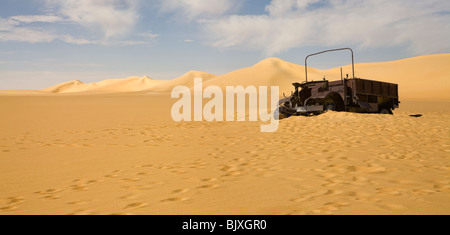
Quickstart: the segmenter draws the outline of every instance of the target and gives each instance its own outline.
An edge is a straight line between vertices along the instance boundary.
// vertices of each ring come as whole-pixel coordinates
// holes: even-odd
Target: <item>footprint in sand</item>
[[[202,179],[199,181],[204,182],[213,182],[219,180],[216,178],[204,178],[206,179]]]
[[[190,190],[188,189],[178,189],[176,190],[175,190],[171,193],[175,194],[179,194],[186,193]]]
[[[145,207],[149,204],[147,203],[131,203],[127,205],[127,207],[126,205],[124,209],[137,209]]]
[[[152,168],[155,166],[153,165],[143,165],[138,167],[142,168]]]
[[[423,196],[427,196],[432,195],[440,192],[438,190],[426,189],[418,189],[416,190],[412,190],[412,192],[414,195]]]
[[[79,201],[75,201],[66,203],[69,205],[76,205],[76,206],[80,205],[84,205],[90,202],[88,201],[81,200]]]
[[[119,177],[120,174],[123,173],[123,170],[116,170],[114,171],[110,174],[103,176],[106,178],[115,178]]]
[[[72,185],[70,186],[72,190],[77,191],[85,191],[89,189],[87,186],[88,185],[82,184],[74,184],[76,185]]]
[[[182,197],[177,197],[173,198],[169,198],[161,200],[161,202],[181,202],[189,200],[188,198]]]
[[[121,179],[120,181],[126,183],[132,183],[137,182],[141,180],[140,178],[123,178],[125,179]]]
[[[1,203],[0,206],[0,210],[13,210],[17,208],[20,204],[24,202],[24,198],[22,197],[9,197],[4,200],[4,207]]]
[[[91,210],[86,209],[82,209],[80,210],[76,210],[68,214],[69,215],[93,215],[97,214],[96,212]]]
[[[205,184],[207,185],[203,185],[196,187],[199,189],[207,189],[218,188],[219,186],[220,185],[212,184]]]
[[[327,182],[321,185],[321,186],[325,187],[329,187],[342,185],[346,183],[345,181],[337,179],[326,179],[325,182]]]
[[[450,184],[441,184],[437,183],[439,184],[434,184],[433,187],[434,189],[438,190],[438,192],[444,191],[448,191],[450,188]]]
[[[134,200],[138,198],[139,196],[136,194],[128,194],[124,196],[119,197],[121,198],[119,199],[126,200]]]
[[[330,202],[323,204],[323,206],[315,210],[311,211],[311,214],[325,215],[329,215],[334,214],[343,208],[343,207],[350,206],[350,204],[346,202]]]
[[[41,195],[43,199],[48,199],[55,200],[60,198],[60,196],[56,194],[62,191],[61,190],[55,189],[47,189],[49,190],[35,192],[35,194]]]
[[[237,176],[241,175],[242,172],[236,167],[232,165],[222,165],[219,169],[227,174],[222,175],[225,177],[230,177]]]
[[[57,195],[48,195],[43,197],[41,197],[45,199],[56,200],[61,198],[61,196]]]
[[[377,198],[369,196],[370,195],[366,196],[359,195],[353,199],[357,200],[355,201],[366,202],[372,203],[376,202],[377,203],[382,201],[382,199]]]
[[[301,196],[299,197],[295,197],[297,198],[290,199],[290,201],[298,203],[298,202],[302,202],[313,199],[313,197],[311,196]]]

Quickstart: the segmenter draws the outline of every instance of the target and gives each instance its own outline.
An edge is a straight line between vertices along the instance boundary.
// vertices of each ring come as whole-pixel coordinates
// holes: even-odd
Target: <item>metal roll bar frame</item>
[[[306,82],[308,82],[308,69],[307,62],[309,58],[310,57],[326,53],[331,52],[337,51],[348,50],[351,52],[352,60],[352,65],[353,79],[355,79],[355,74],[354,57],[354,53],[352,49],[350,48],[339,48],[341,49],[336,49],[328,50],[312,54],[307,56],[305,60],[305,68],[306,78]]]

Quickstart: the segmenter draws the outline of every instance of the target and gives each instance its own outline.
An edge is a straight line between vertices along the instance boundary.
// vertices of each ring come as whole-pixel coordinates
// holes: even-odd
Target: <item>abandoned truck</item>
[[[352,49],[348,48],[337,49],[329,50],[309,55],[305,58],[305,65],[306,81],[302,83],[294,83],[295,90],[290,97],[287,97],[279,101],[279,107],[275,113],[275,117],[281,119],[293,116],[309,116],[318,115],[328,111],[338,111],[362,113],[370,113],[393,114],[393,110],[400,107],[398,85],[390,83],[363,79],[355,77],[354,53]],[[335,81],[329,81],[324,78],[322,81],[308,81],[308,58],[325,53],[343,50],[350,50],[352,57],[352,66],[353,78],[343,77],[341,67],[341,80]]]

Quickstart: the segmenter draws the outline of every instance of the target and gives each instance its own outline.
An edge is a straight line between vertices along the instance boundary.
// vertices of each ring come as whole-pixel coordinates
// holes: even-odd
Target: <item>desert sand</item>
[[[177,85],[193,86],[193,77],[204,77],[204,86],[249,85],[280,86],[281,92],[290,93],[292,82],[304,80],[304,67],[275,58],[267,59],[251,67],[218,76],[201,72],[190,72],[172,81],[159,81],[144,77],[133,77],[121,80],[112,80],[91,84],[73,81],[40,91],[0,91],[0,105],[2,112],[0,119],[0,214],[261,214],[265,215],[280,214],[450,214],[450,76],[450,54],[421,57],[386,63],[360,64],[356,65],[356,77],[399,83],[402,103],[400,109],[394,111],[395,115],[361,114],[331,112],[315,117],[298,117],[282,120],[277,133],[261,133],[259,122],[174,122],[170,115],[171,106],[178,100],[170,99],[170,90]],[[311,68],[312,79],[340,79],[339,68],[323,71]],[[423,114],[422,118],[412,118],[410,114]],[[349,65],[344,70],[349,74]]]

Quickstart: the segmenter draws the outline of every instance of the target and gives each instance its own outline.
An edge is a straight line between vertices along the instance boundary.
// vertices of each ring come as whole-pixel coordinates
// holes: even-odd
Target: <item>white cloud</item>
[[[407,46],[415,54],[441,53],[450,50],[450,45],[446,41],[450,36],[450,2],[446,0],[437,0],[419,1],[399,0],[395,1],[387,0],[336,0],[332,1],[316,0],[274,0],[266,7],[267,15],[234,15],[212,19],[202,20],[205,33],[209,34],[212,46],[220,48],[235,48],[261,50],[268,55],[273,55],[296,47],[348,45],[366,48],[401,45]]]
[[[0,31],[0,41],[7,41],[28,42],[32,43],[45,42],[49,42],[53,41],[56,37],[57,36],[42,31],[30,28],[21,27],[17,27],[11,29],[7,31]]]
[[[197,18],[205,18],[216,17],[221,16],[233,10],[239,5],[239,1],[235,0],[160,0],[161,8],[161,12],[173,12],[181,14],[184,19],[193,20]]]
[[[26,25],[30,23],[41,22],[48,23],[62,21],[62,18],[50,16],[42,15],[33,15],[29,16],[14,16],[7,19],[0,18],[0,41],[8,41],[25,42],[32,43],[51,42],[57,39],[59,39],[65,42],[73,44],[87,44],[94,43],[87,40],[81,39],[77,39],[69,35],[60,35],[49,32],[41,28],[37,27],[30,27]]]
[[[0,16],[0,31],[5,31],[9,30],[13,28],[17,25],[18,25],[18,22],[7,19],[1,18]]]
[[[147,45],[151,45],[155,43],[156,39],[159,35],[155,34],[150,34],[140,35],[144,40],[89,40],[81,38],[77,38],[67,34],[53,34],[42,30],[25,27],[17,27],[7,31],[0,31],[0,41],[11,41],[22,42],[35,43],[52,42],[56,40],[60,40],[66,43],[78,45],[82,45],[95,44],[106,46],[120,46]]]
[[[143,33],[139,34],[142,38],[143,37],[149,41],[153,41],[161,35],[157,34],[156,34],[150,31],[150,32]]]
[[[81,25],[92,30],[100,30],[106,39],[124,36],[132,30],[136,24],[139,17],[137,12],[138,8],[138,0],[68,0],[64,1],[54,0],[48,0],[49,4],[55,6],[57,9],[58,13],[67,18],[73,22]]]
[[[156,41],[142,40],[121,40],[119,41],[113,41],[101,42],[102,45],[112,45],[127,46],[144,45],[150,45],[154,43]]]
[[[82,39],[75,38],[70,35],[65,34],[61,35],[49,32],[47,30],[37,27],[31,27],[26,24],[38,22],[51,23],[58,22],[64,20],[61,18],[56,16],[38,15],[31,15],[29,16],[14,16],[7,19],[0,18],[0,41],[10,41],[23,42],[34,43],[51,42],[58,39],[68,43],[82,45],[95,43],[95,42]]]
[[[36,43],[51,42],[55,40],[59,40],[63,41],[67,43],[81,45],[101,43],[97,41],[91,41],[84,39],[75,38],[70,35],[63,35],[53,34],[40,29],[31,28],[27,27],[16,27],[6,31],[0,31],[0,41],[12,41],[21,42]]]
[[[56,37],[55,36],[55,40],[57,38],[67,43],[71,44],[82,45],[93,44],[97,43],[96,41],[92,41],[80,38],[74,38],[73,36],[69,35],[60,35]]]
[[[318,3],[321,1],[319,0],[273,0],[270,4],[266,6],[266,11],[272,16],[285,16],[292,13],[294,11],[302,11],[306,10],[307,7],[313,4]]]
[[[63,18],[59,16],[51,15],[20,15],[18,16],[14,16],[9,18],[9,19],[17,22],[28,23],[40,22],[51,23],[62,21],[63,21]]]
[[[65,1],[53,0],[47,0],[47,6],[54,15],[23,15],[13,16],[6,19],[0,18],[0,41],[13,41],[34,43],[45,42],[51,42],[55,40],[59,40],[71,44],[84,45],[89,44],[112,45],[134,45],[153,44],[159,35],[151,32],[135,35],[142,38],[142,40],[127,40],[127,37],[137,23],[139,17],[137,8],[139,0],[69,0]],[[91,38],[96,38],[92,40],[76,37],[66,33],[59,33],[58,30],[52,30],[53,25],[62,22],[69,27],[74,24],[80,25],[92,31]],[[31,23],[41,23],[39,26]],[[93,34],[98,33],[97,37]]]
[[[28,42],[32,43],[43,42],[50,42],[54,40],[54,39],[58,37],[40,28],[23,26],[24,25],[37,22],[50,23],[58,22],[64,20],[60,17],[51,15],[21,15],[17,16],[13,16],[6,19],[0,18],[0,41],[9,41]]]

